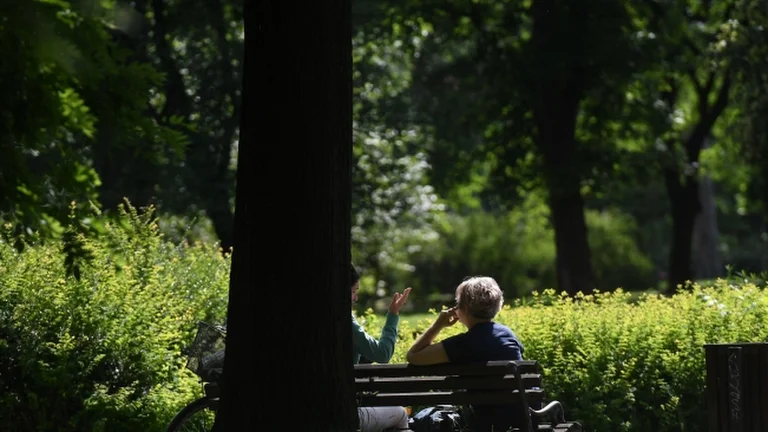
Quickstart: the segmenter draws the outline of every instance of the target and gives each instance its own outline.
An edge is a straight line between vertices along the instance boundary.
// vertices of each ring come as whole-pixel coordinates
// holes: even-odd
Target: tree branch
[[[711,107],[706,108],[704,113],[700,118],[693,131],[686,141],[685,145],[689,161],[697,161],[703,146],[704,141],[711,131],[714,124],[727,106],[732,82],[730,67],[725,73],[715,101]],[[703,102],[707,106],[708,93]],[[702,103],[701,99],[698,103]]]
[[[223,5],[221,0],[213,0],[211,3],[213,7],[213,11],[215,18],[213,25],[216,33],[216,43],[219,54],[219,63],[222,74],[222,80],[225,93],[228,96],[233,107],[233,111],[230,118],[222,121],[225,125],[225,131],[220,144],[221,149],[217,169],[217,175],[224,176],[229,167],[229,158],[231,149],[231,145],[240,120],[240,101],[238,96],[239,82],[237,75],[232,64],[234,54],[231,46],[226,39],[227,25],[227,21]]]
[[[163,0],[152,0],[152,6],[155,22],[153,37],[155,44],[158,57],[160,58],[162,69],[166,76],[166,80],[165,90],[166,100],[162,110],[161,117],[167,118],[173,115],[180,115],[188,118],[191,113],[191,104],[186,92],[186,88],[180,73],[173,58],[170,45],[167,40],[168,32],[168,23],[165,14],[165,6]]]
[[[702,55],[702,50],[689,38],[691,37],[684,37],[683,42],[686,47],[690,49],[695,56],[699,56]]]

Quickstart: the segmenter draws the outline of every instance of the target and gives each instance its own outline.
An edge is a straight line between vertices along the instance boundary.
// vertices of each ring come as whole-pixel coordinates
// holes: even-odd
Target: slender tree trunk
[[[216,155],[217,160],[215,166],[211,167],[209,160],[206,172],[210,172],[211,177],[208,183],[212,193],[205,198],[205,210],[211,220],[216,233],[220,241],[220,245],[225,253],[229,251],[233,244],[233,215],[230,205],[230,189],[234,183],[233,179],[229,171],[232,145],[238,125],[241,109],[241,102],[239,92],[238,77],[242,76],[241,71],[233,66],[233,59],[242,64],[243,53],[235,51],[227,40],[227,30],[228,22],[224,9],[223,0],[213,0],[211,4],[212,21],[216,34],[217,48],[221,56],[219,67],[221,71],[224,83],[222,87],[225,101],[231,103],[233,107],[233,114],[231,118],[224,120],[225,127],[223,136],[218,139]]]
[[[677,289],[679,285],[683,285],[688,281],[692,280],[692,265],[691,256],[694,225],[696,217],[700,210],[701,206],[698,193],[698,181],[693,177],[688,177],[681,181],[678,170],[672,169],[666,169],[665,176],[667,191],[670,201],[673,224],[672,243],[670,249],[667,292],[672,295]]]
[[[715,185],[711,178],[705,176],[700,178],[698,194],[701,206],[701,210],[695,219],[692,243],[692,258],[693,276],[697,279],[712,279],[723,275],[723,266],[719,251],[719,233],[717,219],[717,210],[715,202]],[[709,139],[704,143],[704,149],[710,146]]]
[[[229,304],[227,349],[222,400],[214,428],[215,432],[283,430],[322,431],[356,431],[357,425],[353,380],[349,289],[352,120],[351,0],[306,1],[298,4],[275,0],[245,1],[246,45],[243,103],[236,192],[235,234]]]
[[[230,201],[231,197],[226,188],[230,183],[221,181],[216,184],[215,195],[212,195],[205,200],[206,204],[206,213],[211,220],[213,226],[220,243],[220,247],[224,253],[229,253],[233,245],[234,237],[234,224],[232,212],[230,206]]]
[[[681,173],[677,163],[665,170],[665,180],[668,196],[670,200],[673,223],[673,231],[667,282],[667,294],[674,294],[680,285],[693,280],[692,255],[692,244],[695,221],[702,208],[699,196],[699,184],[698,173],[695,169],[690,173]],[[716,87],[716,74],[713,70],[704,84],[693,77],[693,82],[697,96],[699,120],[682,144],[687,164],[692,167],[698,163],[701,152],[715,123],[728,104],[731,85],[730,70],[725,70],[720,85]],[[712,94],[716,96],[714,101],[710,102]]]

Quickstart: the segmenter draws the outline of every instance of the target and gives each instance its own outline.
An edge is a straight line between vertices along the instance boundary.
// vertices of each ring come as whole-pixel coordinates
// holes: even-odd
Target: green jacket
[[[387,314],[385,324],[382,330],[380,338],[377,340],[365,332],[365,331],[352,314],[353,348],[353,364],[359,363],[361,355],[373,362],[382,363],[388,363],[393,355],[397,336],[397,331],[399,320],[399,315]]]

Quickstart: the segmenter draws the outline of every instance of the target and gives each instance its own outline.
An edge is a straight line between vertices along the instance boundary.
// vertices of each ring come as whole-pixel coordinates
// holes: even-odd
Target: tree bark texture
[[[673,224],[672,242],[670,250],[669,269],[667,281],[667,294],[674,294],[680,286],[693,279],[692,250],[694,226],[696,219],[703,207],[699,195],[699,175],[697,167],[701,152],[705,145],[717,120],[724,110],[728,103],[731,85],[730,71],[724,71],[720,86],[716,86],[716,73],[711,71],[705,83],[693,80],[697,95],[699,119],[688,136],[682,142],[682,148],[685,153],[685,161],[690,172],[680,168],[680,164],[675,164],[665,170],[665,182],[670,201]],[[715,96],[714,101],[710,103],[713,93]]]
[[[576,120],[580,102],[584,95],[585,81],[585,71],[576,65],[564,70],[553,70],[544,66],[549,63],[543,60],[534,63],[543,65],[536,67],[533,80],[536,94],[533,110],[533,117],[537,131],[535,140],[543,159],[544,174],[548,191],[556,244],[556,262],[558,289],[572,295],[579,292],[590,293],[596,288],[588,241],[583,198],[581,194],[582,168],[576,141]],[[533,10],[534,22],[532,37],[537,55],[552,56],[558,41],[556,35],[560,24],[552,11],[556,6],[553,0],[534,2]]]
[[[691,262],[692,250],[693,228],[696,217],[701,207],[698,194],[699,184],[697,177],[690,176],[681,181],[679,171],[674,169],[667,169],[665,173],[665,180],[667,191],[670,201],[673,226],[672,231],[672,244],[670,250],[667,293],[672,294],[681,286],[692,279],[692,269]]]
[[[356,431],[357,420],[352,362],[350,276],[352,111],[351,0],[304,1],[298,4],[276,0],[245,0],[246,32],[242,114],[236,193],[235,230],[228,317],[228,335],[222,399],[214,430],[219,432],[276,430],[329,431]]]
[[[693,276],[697,279],[712,279],[722,276],[724,268],[719,250],[719,232],[717,220],[717,210],[715,200],[715,184],[710,177],[702,176],[699,181],[699,199],[701,206],[701,212],[695,217],[692,245]],[[704,145],[705,149],[709,147],[711,143],[707,140]]]

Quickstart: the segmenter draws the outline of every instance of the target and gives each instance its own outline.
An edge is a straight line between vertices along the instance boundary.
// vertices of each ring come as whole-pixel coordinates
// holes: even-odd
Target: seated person
[[[379,363],[388,363],[393,355],[397,336],[397,329],[399,322],[399,311],[407,300],[411,288],[406,288],[402,294],[394,293],[380,338],[378,340],[366,333],[352,314],[353,352],[353,363],[357,364],[362,356],[371,361]],[[409,421],[408,412],[402,407],[397,406],[393,407],[359,407],[358,412],[360,423],[360,432],[380,432],[384,430],[396,430],[409,431]],[[352,265],[351,270],[352,281],[351,296],[353,304],[357,299],[357,292],[359,288],[359,274]]]
[[[507,327],[493,321],[503,304],[503,293],[494,279],[489,277],[472,277],[462,282],[456,289],[456,306],[441,312],[436,320],[414,343],[407,353],[407,362],[417,365],[427,365],[443,363],[466,364],[500,360],[522,360],[523,346],[514,333]],[[461,413],[467,424],[474,432],[505,431],[514,426],[520,426],[520,408],[516,406],[502,405],[479,405],[469,407]],[[442,329],[453,325],[459,321],[467,328],[466,332],[446,339],[439,343],[432,343]]]

